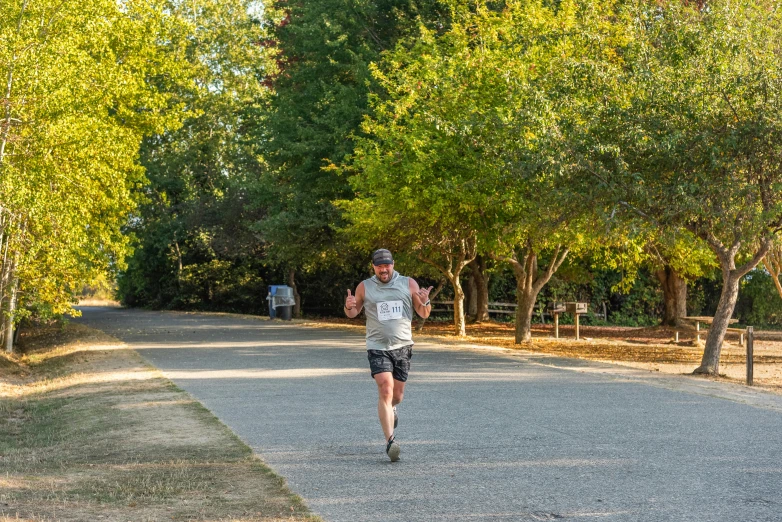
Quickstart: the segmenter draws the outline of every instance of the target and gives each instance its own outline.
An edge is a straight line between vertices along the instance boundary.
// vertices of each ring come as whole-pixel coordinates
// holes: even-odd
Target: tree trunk
[[[702,359],[701,364],[693,373],[702,374],[719,375],[719,365],[722,346],[737,300],[739,287],[740,277],[735,277],[728,274],[723,281],[723,286],[718,306],[712,323],[709,329]]]
[[[737,240],[727,249],[712,233],[708,232],[702,236],[716,254],[721,265],[723,278],[723,286],[718,306],[711,326],[708,333],[701,364],[693,373],[715,375],[719,375],[719,364],[722,346],[737,299],[740,280],[751,270],[757,266],[772,246],[772,236],[768,236],[762,239],[760,246],[753,256],[751,260],[740,267],[735,267],[735,258],[741,245],[741,241]]]
[[[459,276],[457,274],[451,282],[454,290],[454,302],[453,306],[454,310],[454,325],[458,336],[462,337],[466,335],[466,329],[464,307],[464,292],[462,288]]]
[[[477,320],[477,291],[475,274],[471,271],[467,279],[467,283],[464,289],[466,306],[466,315],[473,320]]]
[[[181,283],[182,274],[183,268],[183,261],[182,256],[179,245],[177,240],[174,241],[175,250],[177,258],[177,283]]]
[[[9,281],[8,275],[10,270],[9,257],[10,239],[3,229],[2,241],[0,241],[0,310],[0,319],[4,308],[4,302],[6,299],[6,291]],[[0,343],[2,340],[2,328],[0,328]]]
[[[545,271],[539,272],[538,267],[538,257],[531,240],[528,240],[526,246],[523,250],[523,259],[519,260],[515,252],[511,257],[497,258],[511,264],[517,284],[517,303],[515,331],[515,344],[529,341],[531,337],[531,320],[537,296],[541,290],[564,261],[569,251],[568,248],[557,247],[548,266]]]
[[[480,322],[489,321],[489,316],[488,308],[489,306],[488,289],[489,277],[485,274],[486,266],[486,259],[482,256],[477,256],[470,264],[474,277],[476,288],[476,308],[475,321]]]
[[[670,326],[681,326],[683,323],[682,318],[686,316],[687,283],[670,266],[666,266],[655,273],[660,282],[664,294],[665,310],[662,324]]]
[[[9,323],[5,319],[13,314],[15,304],[12,303],[15,293],[13,289],[16,256],[10,254],[11,240],[9,234],[4,234],[4,244],[0,243],[2,247],[2,257],[0,267],[0,343],[7,344],[7,337],[12,333],[9,329]]]
[[[517,281],[517,307],[515,315],[515,343],[518,344],[531,340],[531,318],[534,312],[538,292],[534,291],[533,285],[525,284],[529,281],[525,278]]]
[[[464,292],[461,285],[460,277],[465,267],[476,257],[477,243],[477,238],[473,235],[455,241],[450,249],[441,248],[436,250],[442,257],[444,262],[439,262],[419,253],[419,259],[440,271],[452,285],[454,292],[454,325],[458,336],[466,336],[464,305]]]
[[[300,318],[301,316],[301,299],[296,287],[295,279],[296,269],[290,269],[288,273],[288,284],[293,290],[293,294],[295,302],[293,309],[293,317]]]

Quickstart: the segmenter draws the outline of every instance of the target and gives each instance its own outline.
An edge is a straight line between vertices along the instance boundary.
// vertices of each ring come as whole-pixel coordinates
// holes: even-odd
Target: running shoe
[[[396,429],[398,424],[398,415],[396,406],[393,406],[394,420],[394,429]]]
[[[386,447],[386,452],[392,462],[398,461],[400,457],[401,449],[399,445],[395,440],[393,435],[389,440]]]

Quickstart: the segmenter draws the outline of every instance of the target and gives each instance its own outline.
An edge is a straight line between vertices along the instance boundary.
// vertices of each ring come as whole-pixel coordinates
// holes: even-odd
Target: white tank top
[[[368,350],[391,350],[413,345],[411,326],[413,315],[412,299],[409,287],[409,278],[401,275],[394,271],[390,281],[385,284],[379,281],[376,276],[364,281],[364,308],[366,316],[366,342]]]

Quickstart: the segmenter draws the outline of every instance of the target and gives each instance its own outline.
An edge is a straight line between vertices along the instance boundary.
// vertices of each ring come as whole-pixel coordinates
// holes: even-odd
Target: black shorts
[[[393,350],[368,350],[368,358],[372,377],[379,373],[387,372],[391,372],[395,380],[402,382],[406,382],[410,367],[410,360],[413,354],[413,345]]]

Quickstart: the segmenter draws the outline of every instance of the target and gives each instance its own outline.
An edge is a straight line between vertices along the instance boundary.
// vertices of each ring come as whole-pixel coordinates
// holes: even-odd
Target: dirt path
[[[674,375],[689,375],[699,365],[703,352],[703,345],[695,342],[695,328],[676,328],[662,327],[646,328],[581,326],[580,331],[580,341],[574,340],[574,326],[564,325],[560,327],[560,339],[553,339],[553,325],[533,325],[533,342],[518,345],[513,342],[513,325],[493,322],[467,325],[467,337],[460,339],[453,335],[453,327],[450,323],[427,321],[422,331],[415,333],[419,338],[489,345],[511,349],[517,349],[553,355],[612,363],[639,369]],[[754,387],[782,395],[782,332],[760,333],[756,337],[754,348]],[[746,348],[739,344],[739,335],[730,333],[723,347],[720,369],[720,377],[710,379],[744,384],[746,377]],[[357,331],[363,331],[363,321],[359,319],[321,319],[311,324],[337,325]],[[675,334],[678,330],[680,342],[674,342]]]

